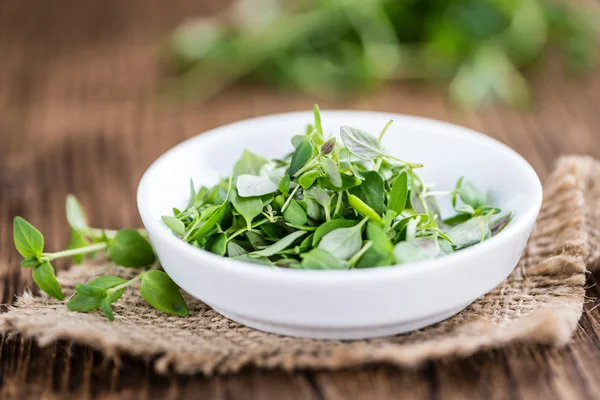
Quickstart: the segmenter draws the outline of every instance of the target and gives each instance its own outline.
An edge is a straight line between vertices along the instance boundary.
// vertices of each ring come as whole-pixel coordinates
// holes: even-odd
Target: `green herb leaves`
[[[114,239],[112,239],[109,249],[109,255],[112,261],[119,265],[126,267],[138,268],[150,265],[155,262],[155,255],[151,245],[138,231],[131,229],[123,229],[118,231]]]
[[[240,197],[252,197],[261,196],[273,193],[278,190],[278,186],[267,177],[244,174],[237,177],[237,191]]]
[[[183,210],[176,210],[173,216],[164,216],[163,221],[177,236],[196,247],[241,261],[289,268],[312,269],[346,269],[385,266],[438,257],[486,239],[500,231],[509,222],[509,218],[495,219],[491,223],[488,214],[500,212],[488,203],[487,195],[471,183],[459,180],[454,190],[433,192],[413,171],[423,165],[406,162],[387,153],[380,142],[393,121],[386,122],[378,138],[362,130],[347,126],[340,127],[341,142],[324,131],[319,108],[314,106],[314,123],[306,127],[304,134],[292,136],[290,152],[280,159],[267,160],[246,150],[235,165],[233,175],[235,184],[230,190],[226,178],[213,185],[191,190],[196,199]],[[435,196],[449,195],[457,215],[443,219]],[[490,232],[477,231],[471,225],[486,227]],[[485,224],[474,221],[481,217],[487,218]]]
[[[105,251],[111,260],[121,266],[135,268],[149,268],[129,280],[116,276],[103,276],[97,277],[86,283],[74,285],[76,292],[67,303],[67,308],[73,311],[84,312],[101,309],[109,321],[115,320],[112,304],[122,296],[126,287],[142,281],[142,294],[150,305],[162,311],[183,317],[188,314],[188,309],[175,283],[163,272],[158,270],[159,266],[151,244],[144,236],[145,232],[132,229],[122,229],[118,231],[101,230],[89,227],[83,207],[73,195],[68,195],[66,202],[66,212],[68,221],[72,231],[72,237],[66,250],[50,253],[44,252],[44,237],[38,230],[20,216],[14,219],[14,238],[15,246],[24,259],[19,265],[32,269],[32,278],[41,291],[58,300],[64,300],[64,295],[50,262],[56,258],[71,257],[77,262],[81,261],[85,255],[92,257],[101,251]],[[228,209],[228,203],[224,202],[221,206],[216,206],[211,213],[207,213],[207,220],[193,232],[199,232],[208,225],[207,231],[215,231],[215,226],[222,221]],[[163,216],[162,221],[180,237],[184,237],[190,223],[177,209],[176,216]],[[189,207],[199,207],[206,201],[217,201],[219,194],[217,190],[209,192],[205,187],[196,193],[192,183]],[[226,245],[226,236],[220,232],[211,236],[207,242],[210,246],[209,250],[221,255],[225,255]],[[249,165],[258,165],[258,158],[248,154],[244,162]]]
[[[312,156],[313,152],[313,147],[309,139],[305,139],[297,146],[293,154],[290,164],[288,172],[289,176],[294,177],[301,168],[305,166]]]
[[[357,157],[364,160],[369,160],[386,155],[378,140],[373,136],[361,130],[343,125],[340,129],[340,133],[342,140],[350,152]]]
[[[409,190],[408,189],[408,172],[402,172],[395,180],[392,186],[390,193],[387,209],[394,211],[396,215],[400,215],[404,210],[408,197]]]
[[[40,265],[34,268],[32,273],[32,277],[37,286],[45,293],[54,298],[59,300],[63,300],[64,296],[59,284],[55,276],[54,270],[50,263],[46,261]]]
[[[261,199],[253,197],[245,198],[240,197],[237,193],[237,191],[232,191],[231,196],[231,200],[232,204],[238,213],[245,219],[247,226],[248,230],[251,229],[251,225],[252,221],[256,216],[260,215],[263,209],[263,203]]]
[[[177,286],[166,273],[156,270],[143,273],[140,287],[140,291],[143,298],[153,307],[163,312],[182,317],[189,315],[189,310]]]
[[[349,190],[349,192],[359,198],[364,203],[377,213],[379,216],[383,215],[385,208],[385,203],[384,180],[376,171],[368,171],[362,174],[364,179],[361,185],[358,186]]]
[[[267,163],[266,159],[251,152],[245,149],[240,158],[235,165],[233,169],[233,176],[237,177],[238,176],[244,174],[259,175],[261,168]]]
[[[81,205],[75,196],[71,194],[68,194],[66,200],[66,214],[69,225],[74,231],[81,232],[86,232],[89,228],[86,215]]]
[[[331,254],[341,260],[346,260],[348,259],[360,250],[362,242],[361,230],[367,220],[366,218],[358,224],[352,227],[335,229],[323,236],[319,243],[318,248],[326,250]]]
[[[114,276],[101,276],[96,278],[84,285],[76,285],[75,288],[77,292],[67,303],[67,308],[73,311],[86,312],[100,308],[102,301],[107,294],[107,290],[123,284],[127,282],[125,279]],[[111,292],[109,296],[110,304],[116,301],[121,297],[124,292],[125,288],[124,287]]]
[[[24,219],[18,216],[14,220],[13,226],[14,242],[16,248],[21,255],[26,258],[29,257],[41,257],[44,246],[44,237],[36,228]]]
[[[161,217],[162,220],[164,224],[180,237],[185,235],[185,226],[183,222],[177,218],[172,216],[171,216],[166,215]]]

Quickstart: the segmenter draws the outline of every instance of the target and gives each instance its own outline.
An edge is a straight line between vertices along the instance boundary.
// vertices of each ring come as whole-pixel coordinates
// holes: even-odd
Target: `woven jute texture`
[[[208,374],[234,372],[245,366],[292,369],[306,368],[339,369],[377,363],[385,363],[401,366],[413,366],[433,358],[464,356],[481,349],[499,347],[511,342],[533,342],[561,345],[569,340],[583,311],[586,265],[596,266],[600,257],[600,202],[600,164],[590,158],[568,157],[561,159],[545,185],[543,206],[536,225],[519,264],[511,275],[495,289],[452,318],[425,329],[408,334],[379,339],[341,342],[292,338],[257,331],[226,319],[198,300],[186,297],[192,314],[187,318],[171,317],[154,310],[144,303],[135,288],[130,288],[114,306],[116,320],[109,324],[100,312],[76,313],[68,311],[63,303],[25,293],[7,313],[0,317],[0,330],[7,332],[18,332],[28,337],[34,337],[42,346],[63,338],[92,346],[113,357],[125,353],[152,359],[158,372],[201,373]],[[111,265],[76,266],[58,275],[68,296],[74,285],[101,274],[132,273]]]

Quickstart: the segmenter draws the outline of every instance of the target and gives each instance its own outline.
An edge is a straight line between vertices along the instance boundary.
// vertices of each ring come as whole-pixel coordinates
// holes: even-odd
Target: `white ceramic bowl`
[[[316,338],[353,339],[392,335],[422,328],[450,317],[496,286],[509,275],[518,262],[541,205],[542,191],[539,179],[531,166],[518,154],[500,142],[465,128],[429,119],[386,113],[350,111],[327,111],[322,113],[324,131],[338,133],[341,125],[349,125],[377,134],[389,119],[395,120],[382,142],[390,153],[407,160],[425,164],[418,174],[427,182],[436,183],[436,189],[452,189],[458,177],[463,176],[491,192],[493,204],[514,212],[514,220],[500,234],[488,241],[435,260],[406,265],[344,271],[295,270],[244,263],[215,255],[187,244],[175,237],[160,221],[161,215],[170,214],[172,207],[186,204],[190,177],[198,184],[210,185],[229,175],[234,163],[245,148],[268,157],[280,157],[290,150],[290,137],[304,131],[306,124],[312,122],[312,113],[291,113],[267,116],[230,124],[199,135],[176,146],[157,159],[146,172],[140,182],[137,196],[139,212],[164,269],[180,287],[232,320],[260,330],[287,335]]]

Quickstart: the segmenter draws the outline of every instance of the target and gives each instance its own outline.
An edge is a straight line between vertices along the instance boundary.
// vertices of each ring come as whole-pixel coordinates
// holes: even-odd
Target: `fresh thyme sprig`
[[[68,195],[66,203],[67,218],[72,231],[72,236],[67,249],[52,253],[44,251],[44,237],[41,232],[20,216],[14,218],[14,242],[17,249],[24,258],[20,266],[33,268],[32,278],[41,291],[54,298],[63,301],[65,297],[55,274],[51,262],[60,258],[72,258],[75,263],[81,263],[85,257],[93,258],[100,252],[105,253],[108,258],[118,265],[143,270],[129,281],[117,276],[99,276],[89,282],[75,285],[76,293],[65,303],[70,310],[75,311],[86,312],[101,308],[108,319],[113,320],[112,304],[120,298],[127,287],[140,282],[140,291],[143,298],[154,308],[173,315],[186,316],[189,312],[184,300],[176,285],[160,268],[153,249],[143,230],[123,229],[113,231],[89,227],[85,213],[74,195]]]

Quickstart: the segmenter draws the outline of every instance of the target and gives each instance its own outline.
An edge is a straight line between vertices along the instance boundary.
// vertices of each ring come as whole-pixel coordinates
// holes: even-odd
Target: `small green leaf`
[[[381,226],[385,225],[383,220],[376,211],[371,208],[360,199],[356,196],[348,193],[348,202],[360,215],[364,217],[368,217],[371,221],[376,223]]]
[[[89,228],[86,215],[81,205],[75,196],[69,193],[66,198],[66,214],[68,222],[71,228],[76,231],[80,232],[87,231]]]
[[[75,290],[79,293],[85,296],[92,297],[96,297],[103,298],[106,294],[106,290],[102,288],[93,285],[85,284],[78,284],[76,285],[75,286]]]
[[[490,237],[491,233],[486,217],[476,217],[450,228],[447,232],[445,232],[452,242],[457,250],[474,245]]]
[[[320,225],[314,233],[312,245],[315,247],[319,244],[320,240],[327,234],[332,231],[341,228],[348,228],[356,225],[361,221],[353,220],[339,219],[335,219]]]
[[[217,233],[210,236],[207,241],[205,247],[206,250],[218,255],[223,256],[225,255],[227,247],[227,236],[222,233]]]
[[[165,215],[161,217],[161,218],[164,224],[176,234],[182,238],[185,234],[185,226],[183,222],[177,218],[172,216]]]
[[[328,222],[330,218],[331,197],[322,187],[318,186],[317,185],[314,189],[314,193],[316,201],[322,206],[325,211],[326,219]]]
[[[110,259],[117,264],[126,267],[138,268],[147,266],[153,263],[156,258],[152,246],[137,230],[131,229],[120,229],[110,243],[108,249]]]
[[[339,169],[338,164],[333,160],[329,158],[324,158],[320,164],[325,173],[325,174],[332,186],[337,188],[341,188],[343,184],[341,175]]]
[[[227,256],[232,258],[238,256],[248,253],[246,249],[245,249],[241,246],[235,243],[230,241],[231,242],[228,242],[226,247],[227,249]]]
[[[401,264],[405,264],[417,262],[432,259],[435,257],[433,256],[421,247],[416,244],[412,242],[405,241],[397,244],[394,248],[394,254],[396,263]]]
[[[226,202],[221,204],[199,229],[194,233],[192,239],[196,240],[204,237],[209,234],[222,222],[224,218],[227,213],[229,206],[227,202]],[[260,204],[261,210],[262,212],[262,200],[259,198],[257,199]]]
[[[60,300],[64,300],[64,296],[59,284],[55,276],[53,268],[49,262],[43,262],[42,264],[34,268],[32,274],[33,279],[36,284],[40,289],[42,291],[51,297]]]
[[[100,308],[103,298],[93,297],[86,296],[78,292],[67,303],[67,308],[72,311],[85,312],[91,311]],[[86,286],[91,286],[105,290],[109,289],[126,282],[126,280],[115,276],[100,276],[89,282]],[[120,298],[124,292],[124,288],[114,291],[110,296],[110,303],[114,302]]]
[[[290,187],[290,176],[286,174],[283,177],[279,183],[278,188],[281,193],[285,195],[287,195],[289,193]]]
[[[34,256],[39,257],[42,255],[44,246],[44,237],[36,228],[20,216],[14,217],[13,230],[14,244],[19,253],[25,258]]]
[[[292,245],[299,238],[308,232],[299,230],[289,234],[277,242],[266,248],[261,250],[250,253],[253,256],[258,256],[269,257],[274,255],[278,253]]]
[[[285,203],[285,196],[283,195],[278,195],[277,197],[276,195],[273,201],[273,208],[278,211],[280,211]]]
[[[395,211],[398,216],[404,211],[408,197],[408,173],[404,170],[398,177],[395,181],[391,189],[390,194],[389,201],[387,206],[387,210]]]
[[[372,243],[372,247],[378,252],[384,254],[390,254],[393,250],[393,245],[381,227],[371,222],[367,226],[367,237]]]
[[[318,248],[329,251],[332,255],[342,260],[347,260],[360,250],[362,245],[362,238],[361,231],[362,227],[367,220],[367,217],[358,224],[352,227],[346,228],[340,228],[332,231],[323,236],[318,245]]]
[[[197,196],[193,180],[194,179],[190,178],[190,188],[189,199],[186,208],[187,209],[191,208],[194,204]]]
[[[362,174],[364,178],[362,184],[354,188],[350,189],[350,193],[356,196],[372,209],[380,216],[385,212],[385,208],[384,181],[380,174],[375,171],[367,171]]]
[[[308,269],[347,269],[348,266],[329,252],[321,248],[315,248],[311,250],[311,251],[301,255],[302,261],[300,265],[294,266],[295,268]]]
[[[312,241],[314,236],[314,232],[304,238],[298,247],[301,254],[309,251],[312,247]]]
[[[464,213],[460,213],[444,220],[444,224],[449,226],[452,227],[467,221],[472,218],[472,215]]]
[[[256,197],[248,198],[242,198],[237,194],[237,190],[233,190],[231,193],[230,200],[233,206],[236,210],[246,221],[248,229],[251,229],[251,225],[252,221],[256,216],[260,215],[263,209],[263,203],[261,199]]]
[[[240,175],[245,174],[259,175],[261,167],[268,162],[268,160],[247,150],[244,150],[241,157],[236,163],[233,170],[233,176],[236,177]]]
[[[479,208],[487,203],[487,198],[486,194],[477,188],[473,183],[469,182],[464,182],[461,187],[459,194],[462,201],[466,204],[471,206],[475,209]]]
[[[326,188],[335,191],[342,191],[350,189],[359,185],[363,182],[353,175],[349,175],[342,172],[341,177],[342,182],[341,186],[337,187],[331,182],[329,178],[322,180]]]
[[[237,183],[237,192],[240,197],[251,197],[262,196],[273,193],[278,190],[277,185],[271,181],[268,177],[244,174],[238,176]]]
[[[306,135],[294,135],[291,139],[292,146],[295,148],[297,148],[298,147],[300,143],[306,139],[306,136],[312,132],[314,128],[311,128],[310,131],[307,131]]]
[[[308,139],[304,139],[298,146],[293,153],[288,173],[292,178],[311,158],[313,153],[313,149],[312,145]]]
[[[273,239],[277,239],[283,236],[284,230],[278,225],[274,223],[266,223],[259,226],[259,229],[264,232],[267,236],[269,238]]]
[[[288,206],[285,210],[283,214],[284,219],[288,222],[293,225],[300,226],[304,225],[307,221],[307,217],[306,213],[296,200],[291,200]]]
[[[174,315],[184,317],[189,314],[189,310],[182,295],[181,294],[178,287],[165,272],[156,270],[144,273],[141,282],[140,291],[142,296],[151,306],[160,311]]]
[[[245,232],[245,235],[248,239],[250,243],[255,250],[259,250],[260,249],[268,246],[268,244],[263,236],[253,230],[252,230]]]
[[[320,173],[318,170],[311,170],[313,171],[308,171],[303,174],[298,178],[298,183],[303,187],[301,188],[307,189],[311,187]]]
[[[394,259],[393,254],[387,254],[377,251],[372,245],[359,259],[355,265],[355,268],[367,268],[383,266],[388,266],[394,264]]]
[[[300,203],[306,205],[306,215],[314,220],[319,221],[324,219],[324,212],[323,208],[316,199],[306,196],[305,196],[303,200],[297,201]]]
[[[440,243],[437,235],[419,237],[411,242],[422,248],[426,252],[428,257],[435,258],[439,256],[441,252]]]
[[[101,307],[106,317],[110,322],[114,321],[114,316],[112,310],[111,302],[109,296],[104,297],[101,302]]]
[[[319,107],[316,103],[313,108],[314,119],[315,123],[315,127],[320,135],[323,135],[323,131],[321,121],[321,119]]]
[[[357,157],[364,160],[368,160],[385,155],[380,143],[377,138],[362,130],[346,126],[342,126],[340,129],[340,133],[342,140],[350,152]]]
[[[37,257],[33,256],[31,257],[26,258],[20,262],[20,266],[23,267],[36,267],[40,265],[40,263]]]

